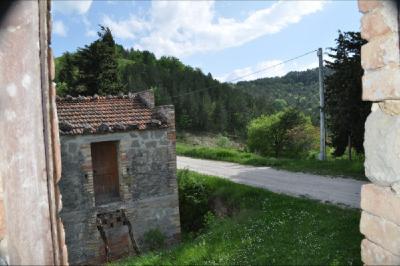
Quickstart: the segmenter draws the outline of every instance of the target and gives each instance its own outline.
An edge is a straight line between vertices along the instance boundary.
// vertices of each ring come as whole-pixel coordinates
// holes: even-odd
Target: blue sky
[[[117,42],[125,47],[152,51],[157,57],[168,55],[177,57],[186,64],[201,68],[205,74],[209,72],[220,80],[227,81],[247,75],[246,80],[263,77],[280,76],[292,70],[302,70],[317,66],[316,54],[311,54],[295,61],[281,65],[253,75],[248,75],[320,47],[326,48],[334,46],[339,29],[343,31],[358,31],[361,15],[358,11],[356,1],[151,1],[75,1],[53,1],[53,28],[52,45],[55,55],[59,56],[66,51],[73,51],[97,39],[98,24],[110,27]]]

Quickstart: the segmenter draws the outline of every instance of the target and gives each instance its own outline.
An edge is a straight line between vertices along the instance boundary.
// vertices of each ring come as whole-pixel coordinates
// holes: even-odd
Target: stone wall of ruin
[[[62,217],[65,228],[70,263],[74,264],[87,262],[100,263],[105,261],[105,253],[104,244],[96,225],[96,218],[98,213],[110,213],[119,209],[125,209],[127,217],[132,226],[134,236],[140,248],[144,248],[143,243],[143,234],[152,229],[158,229],[166,235],[169,243],[176,242],[180,236],[180,229],[178,193],[176,174],[175,131],[173,125],[168,129],[160,129],[114,133],[101,135],[62,136],[62,160],[63,172],[60,184],[63,201]],[[95,207],[93,185],[93,178],[90,143],[102,141],[118,141],[120,192],[121,201]],[[128,227],[121,225],[107,229],[106,233],[109,241],[111,259],[134,254],[128,235]],[[171,107],[163,107],[164,111],[169,110],[173,120],[174,113]]]
[[[361,36],[369,42],[362,47],[362,65],[365,72],[363,78],[363,100],[374,102],[371,113],[366,121],[365,134],[365,174],[373,183],[363,186],[361,194],[361,204],[362,212],[360,226],[360,231],[365,237],[361,245],[361,254],[363,262],[367,265],[400,265],[400,119],[400,62],[398,12],[397,1],[373,1],[359,0],[359,9],[363,14],[361,22]]]

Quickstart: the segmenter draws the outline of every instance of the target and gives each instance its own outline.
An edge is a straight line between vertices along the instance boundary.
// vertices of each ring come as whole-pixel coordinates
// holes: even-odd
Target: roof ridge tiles
[[[79,95],[75,97],[70,95],[67,95],[63,97],[57,96],[56,97],[56,101],[59,102],[66,101],[70,101],[81,102],[98,100],[111,99],[137,99],[139,98],[137,93],[133,93],[123,94],[121,93],[117,95],[107,94],[109,95],[101,95],[95,94],[92,96],[87,96]]]

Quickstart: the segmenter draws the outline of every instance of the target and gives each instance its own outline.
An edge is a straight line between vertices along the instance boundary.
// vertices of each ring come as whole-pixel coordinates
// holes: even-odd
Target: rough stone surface
[[[362,79],[363,85],[363,93],[362,98],[366,101],[381,101],[389,99],[400,99],[400,69],[397,67],[384,67],[379,69],[370,71],[366,71]]]
[[[361,233],[365,235],[366,238],[373,242],[397,256],[400,256],[400,226],[397,225],[381,217],[376,216],[364,211],[363,210],[361,217],[360,225],[360,229]]]
[[[399,182],[392,184],[391,189],[392,187],[392,191],[397,195],[395,196],[399,196],[400,198],[400,182]]]
[[[365,153],[365,173],[368,179],[377,184],[384,186],[390,186],[395,183],[400,181],[400,166],[399,162],[400,156],[400,116],[393,116],[386,114],[378,108],[368,116],[365,127],[365,139],[364,143]]]
[[[365,174],[374,184],[363,185],[361,197],[362,218],[360,224],[360,230],[367,237],[363,241],[361,247],[362,261],[367,265],[400,265],[400,192],[400,166],[399,162],[400,156],[400,65],[398,14],[397,1],[392,0],[384,1],[376,1],[358,0],[359,10],[364,14],[361,20],[361,36],[369,42],[362,47],[361,54],[361,62],[365,72],[362,80],[363,84],[363,100],[373,101],[372,111],[366,122],[364,147],[365,151]]]
[[[361,51],[362,54],[361,63],[364,70],[372,70],[380,68],[388,65],[397,66],[400,61],[399,42],[399,38],[397,33],[390,33],[372,39],[366,44],[362,46]]]
[[[382,6],[382,1],[380,0],[359,0],[358,3],[358,7],[361,13],[366,13],[374,9]]]
[[[379,106],[384,113],[394,116],[395,115],[400,115],[400,101],[398,100],[384,100],[386,101],[378,102]]]
[[[154,102],[155,102],[154,95],[155,94],[148,90],[146,91],[145,91],[137,93],[139,95],[149,108],[153,108],[155,107]]]
[[[372,10],[364,15],[361,20],[361,35],[364,39],[369,40],[375,37],[383,35],[390,32],[396,33],[398,31],[397,10],[396,1],[382,1],[381,6]]]
[[[133,235],[139,244],[139,248],[143,248],[143,234],[149,230],[157,228],[166,235],[168,243],[174,243],[179,239],[180,231],[178,192],[176,177],[176,166],[175,141],[168,138],[170,132],[174,132],[174,127],[170,128],[141,131],[122,132],[98,135],[61,136],[63,174],[60,183],[63,200],[62,216],[65,228],[70,263],[101,263],[105,261],[104,245],[96,225],[97,214],[121,209],[125,209],[127,217],[132,225]],[[121,201],[96,206],[94,201],[93,180],[90,143],[101,141],[118,141],[119,176],[120,182],[120,195]],[[115,254],[116,250],[121,248],[127,240],[127,225],[113,227],[113,232],[106,232],[114,244],[110,247],[112,256],[134,255],[133,248],[123,249]]]
[[[400,256],[397,256],[377,245],[370,241],[366,239],[364,239],[361,244],[361,253],[362,261],[367,265],[400,265]]]
[[[361,192],[361,206],[362,210],[375,215],[383,218],[400,226],[400,211],[394,211],[396,210],[400,210],[400,196],[396,195],[389,187],[383,187],[373,184],[363,185]]]

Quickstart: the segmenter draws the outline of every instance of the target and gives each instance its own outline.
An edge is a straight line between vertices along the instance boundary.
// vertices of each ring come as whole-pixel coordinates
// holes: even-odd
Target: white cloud
[[[56,34],[62,37],[66,37],[67,35],[67,29],[63,22],[61,21],[54,21],[53,26],[53,30],[54,34]]]
[[[58,1],[53,1],[53,9],[58,12],[65,14],[77,14],[82,15],[88,12],[91,6],[92,2],[92,0],[72,0],[68,1],[64,0],[56,0]]]
[[[97,33],[92,27],[92,25],[88,18],[86,16],[82,16],[82,22],[84,23],[85,27],[85,35],[89,37],[94,37],[98,34]]]
[[[134,15],[124,20],[114,20],[108,16],[104,16],[102,23],[110,27],[116,37],[134,41],[136,49],[144,49],[152,51],[159,55],[166,55],[185,56],[197,53],[220,50],[230,47],[239,46],[265,35],[277,33],[292,24],[297,23],[305,16],[320,11],[325,6],[325,1],[281,1],[273,4],[267,8],[257,10],[248,15],[244,20],[237,20],[233,18],[217,17],[215,10],[215,1],[153,1],[148,13],[139,17]]]
[[[231,73],[223,75],[219,77],[215,77],[219,80],[225,82],[233,82],[249,80],[253,80],[266,77],[282,76],[286,74],[285,67],[281,60],[269,60],[258,63],[255,67],[247,67],[233,70]],[[268,70],[263,71],[266,67]]]
[[[145,30],[147,22],[142,21],[131,15],[130,19],[117,22],[113,20],[110,16],[105,15],[103,18],[102,23],[110,28],[113,34],[114,35],[119,38],[124,39],[135,39],[137,33],[141,32],[141,31]]]
[[[231,82],[235,83],[239,81],[247,81],[252,80],[269,77],[279,77],[284,75],[291,71],[304,71],[308,69],[312,69],[318,67],[318,62],[316,56],[314,61],[301,64],[297,62],[291,63],[285,63],[281,60],[271,60],[263,61],[251,67],[247,67],[234,70],[230,73],[222,75],[215,78],[223,82]]]

